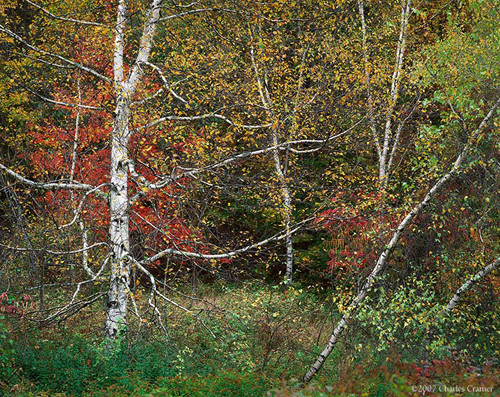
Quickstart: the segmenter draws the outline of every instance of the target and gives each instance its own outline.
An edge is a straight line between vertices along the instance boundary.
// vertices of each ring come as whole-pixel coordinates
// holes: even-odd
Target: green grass
[[[19,332],[11,332],[13,326],[4,327],[4,334],[12,338],[3,356],[11,367],[0,380],[0,395],[45,397],[54,396],[190,396],[232,396],[237,397],[264,396],[289,397],[310,396],[365,395],[374,397],[411,395],[411,385],[437,382],[459,385],[492,385],[499,374],[493,369],[479,378],[470,375],[467,367],[450,359],[435,362],[425,375],[420,369],[420,358],[410,357],[397,349],[379,350],[376,336],[368,326],[357,329],[351,325],[346,337],[334,350],[314,382],[304,387],[297,380],[314,361],[329,336],[329,325],[332,321],[327,307],[317,295],[298,288],[285,291],[275,288],[257,288],[248,284],[212,289],[203,285],[199,296],[211,302],[202,316],[205,326],[211,330],[215,338],[188,313],[173,310],[169,311],[170,337],[169,341],[152,325],[142,322],[140,328],[131,326],[128,334],[111,346],[98,331],[100,320],[90,310],[86,321],[69,320],[64,329],[48,328]],[[362,343],[363,349],[356,348]]]

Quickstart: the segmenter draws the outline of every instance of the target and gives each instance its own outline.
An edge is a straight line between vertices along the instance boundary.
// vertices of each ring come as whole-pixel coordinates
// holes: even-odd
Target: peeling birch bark
[[[127,158],[128,128],[129,114],[127,100],[122,97],[118,102],[116,110],[116,117],[113,129],[111,156],[110,185],[110,225],[109,229],[112,257],[110,262],[111,270],[110,288],[108,294],[108,298],[106,318],[106,334],[112,338],[116,337],[119,331],[126,327],[126,317],[128,298],[128,287],[130,283],[131,265],[128,257],[130,248],[129,235],[129,222],[128,177],[126,165]]]
[[[130,135],[129,127],[132,98],[143,75],[143,71],[140,67],[140,62],[148,62],[159,17],[162,0],[153,0],[144,22],[144,27],[139,46],[137,57],[128,78],[124,81],[124,54],[127,8],[125,0],[120,0],[118,5],[114,55],[114,80],[116,96],[116,102],[112,134],[110,176],[110,220],[109,233],[112,256],[110,262],[110,269],[111,273],[106,314],[105,330],[108,337],[115,338],[127,325],[127,309],[129,297],[129,288],[131,277],[131,265],[129,224],[130,198],[128,192],[128,147]]]

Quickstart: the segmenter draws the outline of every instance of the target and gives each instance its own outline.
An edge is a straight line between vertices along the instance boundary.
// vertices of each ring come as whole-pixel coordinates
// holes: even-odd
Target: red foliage
[[[8,294],[5,292],[0,295],[0,313],[3,313],[12,315],[23,316],[26,310],[31,304],[31,295],[25,295],[20,299],[16,300],[16,299],[9,298]]]
[[[346,198],[345,193],[341,193],[334,197],[332,203],[336,207],[325,210],[321,213],[315,221],[315,223],[329,232],[332,236],[331,245],[333,246],[329,251],[330,260],[327,262],[328,270],[343,269],[348,270],[364,268],[366,264],[376,259],[376,252],[373,248],[373,243],[367,232],[378,230],[380,221],[366,214],[368,214],[360,204],[361,201],[372,202],[374,198],[372,194],[361,191]]]
[[[104,185],[100,188],[105,194],[96,194],[86,197],[81,216],[93,230],[92,238],[104,238],[109,226],[109,211],[105,196],[108,192],[110,157],[110,139],[113,122],[110,106],[114,99],[109,90],[92,81],[86,81],[76,72],[68,84],[54,83],[52,96],[55,100],[76,105],[80,92],[82,104],[103,110],[95,110],[73,107],[62,107],[63,111],[46,118],[41,126],[31,126],[30,136],[33,147],[22,156],[31,166],[31,177],[40,180],[69,180],[73,169],[73,180],[95,186]],[[200,248],[201,234],[189,227],[180,213],[180,199],[190,181],[179,179],[176,183],[159,190],[148,190],[130,178],[128,184],[130,197],[141,192],[141,197],[131,205],[130,226],[132,234],[141,235],[142,241],[147,241],[148,250],[158,250],[170,247],[187,251],[205,252],[207,249]],[[171,130],[147,129],[133,135],[130,141],[129,154],[134,161],[136,171],[148,181],[152,182],[171,172],[176,168],[164,166],[169,156],[192,153],[190,146],[195,140],[204,138],[198,134],[192,133],[180,142],[171,142]],[[74,212],[85,193],[56,191],[47,193],[39,199],[50,208],[62,224],[73,218]],[[100,47],[94,42],[88,43],[82,38],[75,47],[76,60],[85,63],[80,54],[94,53],[93,66],[112,76],[111,66],[105,63],[107,47],[104,42]],[[144,124],[139,113],[133,123]],[[77,112],[79,112],[78,135],[76,140],[76,127]],[[77,149],[74,154],[75,140]]]

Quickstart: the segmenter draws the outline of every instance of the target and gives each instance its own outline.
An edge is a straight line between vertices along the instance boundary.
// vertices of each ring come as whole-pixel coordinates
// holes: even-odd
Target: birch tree
[[[110,266],[111,273],[106,318],[106,332],[109,337],[116,337],[118,331],[126,325],[127,308],[131,268],[130,254],[129,221],[130,204],[128,194],[128,156],[127,152],[130,135],[129,127],[133,97],[143,76],[142,63],[149,60],[162,5],[162,1],[153,1],[149,6],[145,18],[143,31],[139,43],[135,60],[131,66],[129,75],[125,76],[125,66],[124,51],[126,43],[127,21],[127,5],[125,1],[120,1],[117,8],[116,24],[113,29],[115,33],[113,56],[113,80],[93,68],[85,66],[61,55],[39,48],[24,39],[6,26],[0,27],[2,33],[39,56],[55,59],[70,67],[78,68],[84,73],[95,77],[106,83],[113,83],[115,97],[114,120],[111,135],[111,158],[109,174],[110,236],[111,257]],[[74,166],[72,165],[69,183],[41,183],[31,181],[3,166],[0,167],[10,175],[29,185],[46,189],[52,188],[94,190],[95,187],[73,182]],[[102,25],[96,22],[68,19],[61,17],[64,22],[91,25]],[[51,18],[55,18],[52,13],[40,6],[34,5]],[[79,140],[75,135],[75,146]],[[81,108],[81,103],[77,103],[77,108]],[[76,136],[78,127],[78,115],[77,121]]]
[[[105,330],[108,337],[115,338],[127,325],[127,314],[133,294],[131,290],[132,272],[139,271],[152,285],[149,303],[153,311],[161,316],[153,300],[157,297],[174,306],[175,302],[159,292],[151,267],[166,256],[212,260],[235,257],[273,242],[285,241],[287,252],[287,281],[291,282],[292,262],[292,236],[306,220],[293,225],[291,214],[291,194],[286,183],[286,172],[280,158],[285,153],[305,147],[320,147],[333,140],[334,136],[323,139],[308,139],[303,135],[298,139],[280,141],[276,127],[283,119],[270,120],[263,111],[249,113],[248,108],[267,108],[270,97],[264,82],[258,89],[265,101],[254,105],[253,98],[243,95],[248,79],[245,71],[254,69],[255,61],[238,70],[234,49],[217,50],[221,32],[231,27],[226,21],[213,31],[207,29],[195,31],[196,23],[185,24],[183,18],[212,17],[211,23],[219,23],[222,16],[248,15],[239,9],[207,6],[168,4],[161,0],[133,3],[122,0],[114,7],[102,2],[91,10],[79,3],[57,6],[36,2],[28,2],[35,16],[33,26],[39,26],[23,35],[6,17],[0,26],[3,41],[11,45],[8,52],[12,58],[26,63],[25,70],[32,71],[31,86],[21,84],[19,71],[17,83],[34,98],[55,109],[61,108],[71,111],[66,154],[62,156],[59,145],[48,130],[39,135],[40,142],[51,147],[47,153],[41,149],[37,156],[44,159],[31,173],[11,165],[0,164],[0,169],[9,178],[34,189],[58,192],[68,191],[71,211],[58,230],[78,224],[82,248],[67,250],[66,254],[81,255],[81,267],[88,278],[77,283],[70,304],[76,303],[83,286],[93,283],[109,271]],[[175,214],[176,198],[189,180],[198,180],[205,173],[263,154],[271,154],[279,181],[284,207],[284,231],[239,248],[218,247],[212,254]],[[232,132],[272,130],[272,140],[247,152],[223,156],[219,153],[211,153],[211,161],[200,167],[187,166],[171,158],[169,165],[157,141],[177,132],[182,136],[188,126],[204,122],[204,129],[222,133],[227,127]],[[144,248],[139,256],[132,251],[132,233],[140,228],[159,238],[158,247]],[[76,50],[59,39],[63,33],[81,35],[81,46]],[[50,81],[55,92],[39,86],[37,67],[55,79]],[[87,225],[92,221],[108,228],[105,240],[99,241],[100,234],[89,233]],[[98,248],[104,250],[100,266],[89,265],[89,253]],[[179,154],[191,150],[188,142],[174,137]],[[96,217],[83,216],[90,204],[101,214]],[[223,78],[231,72],[235,80],[226,85]],[[306,99],[305,104],[296,103],[293,113],[311,103]],[[64,254],[60,250],[43,249],[49,255]],[[46,40],[33,39],[34,33],[45,34]],[[254,77],[261,78],[261,70],[251,74],[254,88]],[[28,247],[4,247],[24,252]],[[207,56],[207,47],[213,44],[216,48]],[[247,104],[239,105],[241,97],[249,100]],[[301,92],[301,84],[293,87],[294,92]],[[153,245],[158,243],[150,239],[143,245]],[[133,311],[140,316],[132,298]],[[52,318],[66,310],[57,310]],[[88,132],[90,123],[95,132]]]
[[[370,58],[370,52],[368,30],[365,14],[365,5],[363,1],[357,1],[361,26],[361,37],[363,63],[368,111],[369,125],[378,160],[378,177],[380,188],[385,191],[392,171],[395,157],[398,153],[402,130],[415,109],[414,105],[410,104],[407,110],[399,120],[396,111],[401,88],[401,81],[403,77],[408,36],[409,20],[412,12],[411,5],[411,0],[401,2],[399,30],[395,52],[392,76],[390,80],[390,90],[382,96],[386,104],[375,102],[374,89],[371,76],[374,62]],[[379,108],[383,109],[383,124],[379,125],[378,121],[380,117],[377,113]]]
[[[177,94],[166,79],[161,68],[151,62],[152,53],[159,26],[184,15],[202,13],[210,10],[177,7],[178,15],[168,10],[162,0],[151,1],[145,8],[135,4],[135,12],[139,12],[142,28],[138,35],[131,25],[131,6],[124,0],[117,4],[115,17],[108,21],[113,25],[108,27],[104,21],[68,18],[60,16],[36,2],[28,3],[39,12],[39,18],[50,22],[56,21],[73,26],[83,26],[87,29],[93,29],[93,35],[108,32],[113,35],[112,66],[111,78],[105,70],[75,60],[61,52],[37,45],[2,23],[0,31],[6,40],[25,50],[36,62],[62,69],[79,70],[82,79],[95,79],[110,89],[113,120],[109,136],[110,156],[108,178],[104,185],[98,186],[78,182],[75,176],[75,160],[77,156],[80,109],[99,110],[99,105],[95,106],[82,103],[81,94],[76,104],[50,98],[31,90],[39,98],[52,105],[76,108],[77,112],[75,124],[73,152],[68,181],[40,182],[29,179],[1,163],[0,168],[10,177],[28,186],[39,189],[65,189],[71,191],[84,191],[85,195],[97,193],[106,198],[109,205],[109,269],[110,274],[105,327],[107,336],[114,339],[121,330],[126,328],[132,269],[133,264],[148,275],[148,271],[138,263],[131,253],[130,234],[130,220],[133,203],[147,192],[165,187],[173,178],[161,178],[155,183],[150,183],[138,170],[131,156],[131,140],[140,128],[131,128],[132,117],[137,114],[136,108],[151,98],[136,98],[144,95],[145,75],[150,71],[160,76],[161,86],[152,94],[153,98],[165,92],[174,100],[186,105],[187,100]],[[149,128],[167,122],[178,120],[185,122],[210,118],[233,124],[226,116],[213,112],[201,115],[199,111],[194,116],[168,115],[148,124],[143,128]],[[86,252],[94,247],[88,244],[83,224],[78,218],[78,208],[75,208],[74,217],[82,227],[83,239],[83,248],[77,251],[83,253],[83,266],[94,281],[103,269],[94,272],[87,266],[85,258]],[[132,198],[130,190],[131,180],[140,187]],[[171,250],[181,256],[185,254],[182,250]],[[82,14],[91,16],[90,12],[82,8]],[[220,256],[229,258],[238,252]],[[86,196],[79,198],[83,204]]]
[[[420,202],[410,210],[393,232],[391,238],[378,258],[374,268],[366,279],[359,292],[352,300],[346,309],[343,315],[336,325],[327,344],[315,362],[310,368],[303,378],[303,382],[309,382],[321,368],[338,341],[340,336],[346,328],[350,319],[376,285],[377,278],[386,270],[388,258],[398,242],[403,233],[415,218],[428,206],[432,199],[443,187],[451,178],[458,174],[472,146],[494,116],[500,104],[500,98],[498,98],[476,129],[472,132],[468,141],[458,155],[451,169],[434,183]]]

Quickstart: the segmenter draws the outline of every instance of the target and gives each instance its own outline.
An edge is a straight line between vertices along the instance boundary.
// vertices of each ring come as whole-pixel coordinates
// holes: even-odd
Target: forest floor
[[[96,304],[63,321],[36,327],[24,318],[7,317],[3,324],[8,336],[2,339],[0,393],[6,396],[209,396],[352,396],[475,395],[478,391],[490,395],[500,391],[500,370],[491,366],[473,366],[467,357],[453,353],[432,359],[418,353],[418,347],[403,351],[394,346],[380,345],[373,330],[363,329],[360,324],[352,324],[346,336],[336,348],[315,380],[304,386],[298,381],[315,359],[328,339],[333,324],[339,317],[339,307],[329,296],[307,288],[290,288],[286,290],[264,285],[257,286],[245,283],[232,285],[222,284],[203,285],[171,295],[185,310],[173,307],[164,308],[168,324],[164,324],[169,336],[159,330],[158,319],[153,316],[134,321],[129,330],[112,348],[102,337],[103,311]],[[47,296],[55,305],[63,296]],[[136,299],[146,293],[146,289],[136,291]]]

